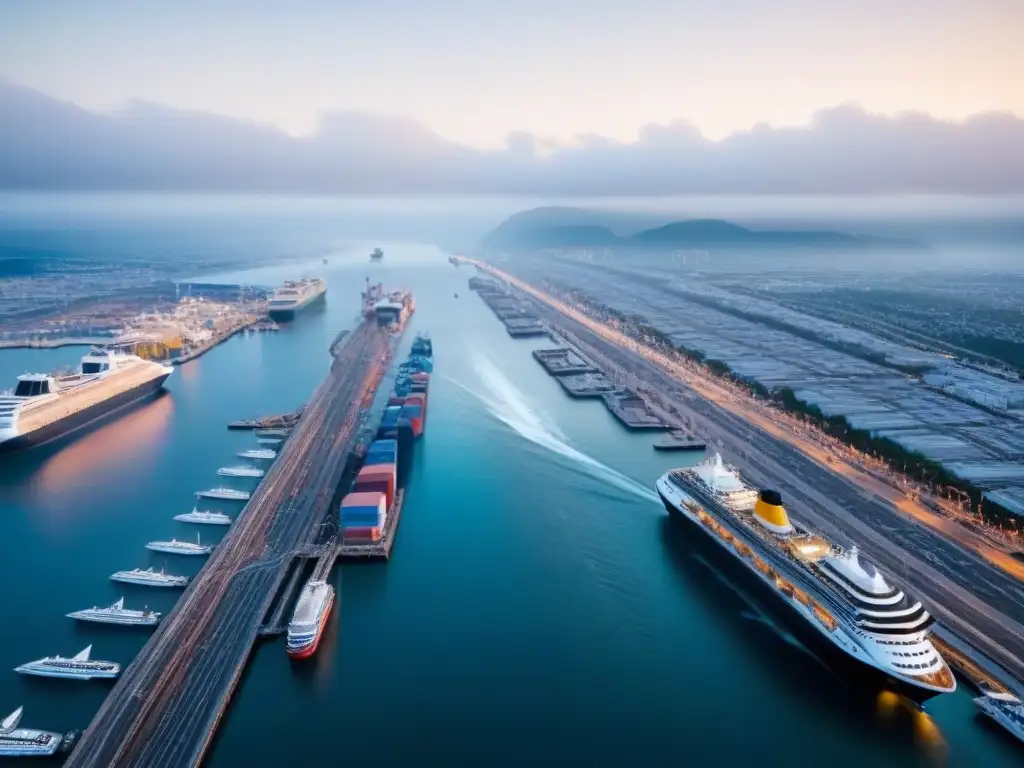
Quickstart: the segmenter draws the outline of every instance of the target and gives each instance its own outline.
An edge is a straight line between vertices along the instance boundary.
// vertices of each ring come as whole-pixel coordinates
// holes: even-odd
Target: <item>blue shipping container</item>
[[[386,439],[382,440],[377,440],[372,443],[369,450],[374,450],[380,448],[384,448],[397,449],[397,440],[391,439]],[[401,410],[401,406],[395,406],[396,409]]]
[[[397,464],[397,453],[393,453],[388,455],[378,454],[368,454],[364,459],[363,466],[370,466],[380,464]]]

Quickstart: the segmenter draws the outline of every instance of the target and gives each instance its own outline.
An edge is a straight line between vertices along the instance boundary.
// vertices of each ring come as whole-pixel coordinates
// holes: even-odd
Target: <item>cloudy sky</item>
[[[292,0],[283,3],[264,0],[5,0],[0,3],[0,77],[94,110],[110,110],[133,98],[271,123],[296,136],[315,131],[322,113],[347,110],[412,117],[445,138],[479,148],[502,147],[509,132],[519,130],[565,142],[580,134],[596,134],[623,141],[633,141],[645,125],[685,119],[712,140],[766,122],[776,126],[805,124],[818,109],[854,101],[871,112],[896,114],[910,109],[953,120],[992,110],[1024,113],[1024,0],[461,0]]]

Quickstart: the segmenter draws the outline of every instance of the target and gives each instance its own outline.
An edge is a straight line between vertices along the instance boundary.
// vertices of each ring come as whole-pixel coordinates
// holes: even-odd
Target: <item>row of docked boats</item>
[[[23,707],[19,707],[0,722],[0,756],[47,756],[70,748],[78,734],[74,731],[66,734],[21,727]],[[123,668],[119,662],[93,659],[91,644],[69,658],[58,655],[41,658],[16,666],[13,671],[26,675],[79,680],[116,679]],[[161,613],[145,608],[141,610],[125,607],[125,597],[108,606],[97,606],[68,613],[67,617],[78,621],[112,625],[154,627],[161,621]],[[163,588],[185,588],[190,578],[150,568],[117,571],[109,576],[112,581],[140,586]],[[159,553],[185,555],[209,555],[213,546],[203,544],[197,535],[196,543],[175,540],[149,542],[145,548]],[[195,508],[191,512],[174,516],[178,522],[212,525],[230,525],[233,519],[225,513]],[[261,448],[241,452],[240,457],[256,460],[273,460],[278,453],[267,446],[278,445],[286,435],[275,434],[257,438]],[[228,501],[248,501],[251,492],[222,487],[198,492],[196,497]],[[219,469],[217,475],[224,477],[261,479],[266,471],[256,466],[232,466]]]

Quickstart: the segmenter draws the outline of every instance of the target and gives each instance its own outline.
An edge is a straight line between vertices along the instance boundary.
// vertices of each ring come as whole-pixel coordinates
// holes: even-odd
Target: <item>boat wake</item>
[[[552,420],[539,413],[530,405],[525,396],[487,356],[477,350],[473,360],[475,370],[486,391],[477,391],[456,380],[449,380],[481,401],[495,418],[504,423],[524,438],[573,462],[588,474],[609,484],[622,491],[647,501],[659,502],[657,495],[650,489],[575,448]]]

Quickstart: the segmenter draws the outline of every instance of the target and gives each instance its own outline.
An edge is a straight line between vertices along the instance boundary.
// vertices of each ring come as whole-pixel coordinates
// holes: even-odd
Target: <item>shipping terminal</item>
[[[345,549],[345,527],[364,530],[350,533],[348,544],[368,554],[390,544],[400,511],[406,452],[423,432],[432,348],[425,336],[414,343],[414,354],[398,369],[392,410],[373,431],[367,425],[378,391],[416,303],[408,291],[388,291],[367,281],[359,323],[331,345],[333,360],[327,378],[313,394],[279,450],[251,457],[271,461],[261,482],[171,612],[157,626],[148,643],[124,671],[68,759],[66,766],[125,765],[169,766],[198,765],[206,753],[257,638],[285,632],[281,614],[290,607],[306,563],[318,558],[317,571],[324,572]],[[323,597],[326,590],[309,584],[292,617],[292,656],[314,652],[335,600]],[[324,547],[321,540],[325,520],[342,529],[341,546]],[[162,573],[135,570],[114,575],[161,585]],[[311,645],[307,642],[310,618],[316,624]],[[179,587],[186,578],[165,576]]]

